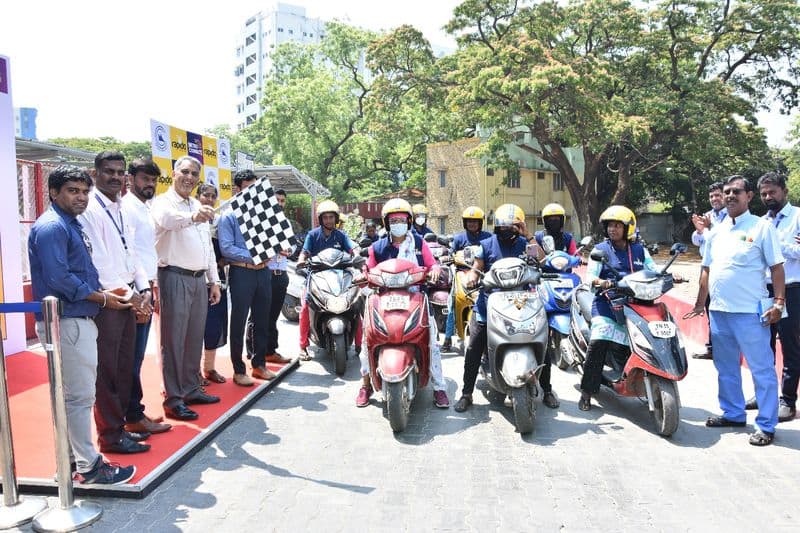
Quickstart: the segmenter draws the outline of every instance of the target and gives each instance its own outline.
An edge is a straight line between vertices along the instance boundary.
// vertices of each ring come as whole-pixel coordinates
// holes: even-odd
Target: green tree
[[[465,0],[455,11],[447,29],[458,37],[459,49],[438,78],[415,77],[419,83],[447,87],[447,106],[465,115],[470,123],[490,129],[490,138],[475,150],[475,154],[502,160],[513,130],[529,130],[536,142],[529,145],[528,150],[557,167],[575,205],[583,233],[589,231],[606,203],[626,203],[634,190],[634,175],[647,187],[659,173],[681,183],[690,201],[696,198],[695,188],[718,171],[764,158],[767,152],[762,132],[753,126],[757,108],[775,100],[787,111],[797,105],[800,13],[797,3],[791,0],[729,1],[714,2],[702,0],[663,1],[653,5],[619,0],[574,0],[566,4],[554,1],[524,3],[513,0]],[[579,177],[570,163],[563,146],[581,147],[586,171]],[[734,153],[734,161],[724,159]]]
[[[95,154],[105,150],[118,150],[124,154],[127,162],[139,157],[149,156],[152,154],[150,141],[145,141],[123,142],[113,137],[105,136],[104,137],[92,138],[73,137],[67,138],[54,138],[47,141],[54,144],[84,150]]]

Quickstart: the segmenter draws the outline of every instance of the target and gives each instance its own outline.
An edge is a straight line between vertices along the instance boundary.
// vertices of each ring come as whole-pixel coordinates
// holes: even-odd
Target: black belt
[[[158,267],[161,269],[177,273],[182,275],[189,276],[197,278],[202,276],[206,274],[206,270],[199,270],[195,271],[171,265],[166,265],[168,266]]]
[[[272,274],[274,275],[278,275],[278,276],[286,274],[284,270],[271,270]]]

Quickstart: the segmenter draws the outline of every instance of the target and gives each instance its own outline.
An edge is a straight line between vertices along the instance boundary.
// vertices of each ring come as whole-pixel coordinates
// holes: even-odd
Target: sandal
[[[712,416],[707,419],[705,425],[708,427],[746,427],[746,421],[735,421],[727,419],[722,416]]]
[[[764,446],[768,445],[772,443],[774,439],[774,433],[765,432],[761,430],[758,430],[749,437],[749,443],[754,446]]]
[[[590,411],[592,407],[591,402],[591,396],[587,394],[586,395],[582,394],[579,400],[578,405],[579,410],[584,411]]]
[[[298,359],[301,361],[308,361],[312,360],[312,356],[309,354],[307,349],[305,348],[301,348],[298,354]]]
[[[205,373],[205,378],[210,381],[219,384],[225,383],[227,379],[214,369],[210,370]]]
[[[462,412],[466,411],[468,407],[472,405],[473,401],[471,396],[463,395],[461,397],[455,405],[453,409],[457,412]]]

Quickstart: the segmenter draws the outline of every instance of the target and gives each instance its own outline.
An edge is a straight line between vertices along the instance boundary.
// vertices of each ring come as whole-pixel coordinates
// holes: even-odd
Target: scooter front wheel
[[[386,389],[386,408],[390,426],[395,433],[404,431],[408,423],[410,411],[410,406],[411,400],[408,395],[406,383],[405,380],[401,382],[385,383],[383,385]],[[406,380],[411,378],[407,377]]]
[[[515,388],[511,390],[511,397],[516,429],[521,434],[525,434],[530,433],[533,429],[536,413],[534,386],[529,384],[519,388]]]
[[[299,322],[299,312],[297,309],[300,304],[299,299],[293,296],[287,294],[284,299],[281,311],[282,314],[287,321],[294,322]]]
[[[673,381],[660,377],[651,376],[651,383],[653,395],[654,410],[652,413],[653,418],[658,434],[665,436],[670,436],[677,430],[679,423],[679,405],[677,388],[677,384]]]
[[[331,344],[332,353],[334,361],[334,370],[337,375],[341,376],[345,373],[347,358],[347,349],[345,335],[343,334],[333,336]]]

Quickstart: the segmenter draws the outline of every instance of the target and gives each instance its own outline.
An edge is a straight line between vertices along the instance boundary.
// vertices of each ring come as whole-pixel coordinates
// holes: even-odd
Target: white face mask
[[[426,222],[426,217],[422,215],[415,217],[416,224],[419,226],[424,226]]]
[[[396,223],[390,225],[390,231],[393,236],[398,237],[404,236],[408,232],[408,227],[406,223]]]

